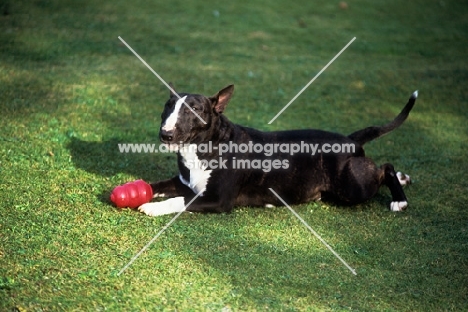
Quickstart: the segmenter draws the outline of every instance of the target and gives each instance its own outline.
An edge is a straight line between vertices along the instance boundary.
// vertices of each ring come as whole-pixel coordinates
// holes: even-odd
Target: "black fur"
[[[213,170],[206,186],[206,190],[186,210],[195,212],[229,212],[236,206],[262,206],[269,204],[281,206],[283,204],[268,189],[273,188],[288,204],[297,204],[328,197],[347,204],[357,204],[368,200],[374,196],[382,184],[390,188],[393,202],[402,202],[407,200],[392,165],[388,164],[377,167],[372,160],[366,157],[362,145],[399,127],[407,117],[415,102],[416,97],[412,96],[406,106],[393,121],[383,127],[370,127],[354,132],[348,136],[320,130],[298,130],[271,132],[264,132],[234,124],[222,114],[232,95],[234,88],[232,84],[210,97],[195,94],[179,93],[180,97],[188,96],[185,101],[206,123],[206,125],[186,107],[182,107],[176,127],[173,131],[160,130],[160,139],[165,144],[197,144],[211,142],[214,147],[227,142],[244,143],[298,143],[302,141],[321,145],[325,143],[343,143],[354,144],[355,148],[354,152],[340,153],[319,153],[313,156],[305,153],[292,155],[283,153],[275,154],[269,157],[263,154],[233,153],[222,155],[223,159],[227,159],[226,168]],[[183,196],[186,204],[190,202],[195,195],[194,191],[183,183],[178,175],[171,179],[151,184],[154,193],[163,194],[167,197]],[[261,161],[278,159],[281,163],[287,160],[289,167],[276,169],[266,172],[261,169],[241,169],[233,168],[232,163],[234,159],[257,159]],[[164,122],[172,112],[178,97],[171,92],[171,97],[167,102],[161,117]],[[178,163],[180,174],[185,181],[190,180],[190,170],[184,164],[183,157],[178,152]],[[218,151],[214,150],[210,153],[196,152],[199,159],[210,160],[219,159]]]

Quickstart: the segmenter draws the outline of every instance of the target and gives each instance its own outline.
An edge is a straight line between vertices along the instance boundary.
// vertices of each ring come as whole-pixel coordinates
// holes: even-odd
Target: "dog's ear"
[[[234,85],[229,85],[221,90],[210,98],[214,106],[214,110],[218,113],[222,113],[223,112],[231,97],[233,93],[234,89]]]
[[[176,94],[177,92],[175,89],[175,88],[172,82],[169,82],[170,90],[170,97],[178,96]],[[175,91],[176,93],[174,93]]]

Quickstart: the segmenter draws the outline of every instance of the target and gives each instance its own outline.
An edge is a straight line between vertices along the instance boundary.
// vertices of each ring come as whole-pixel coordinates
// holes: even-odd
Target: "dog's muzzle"
[[[173,140],[174,136],[174,131],[168,131],[161,129],[159,134],[160,140],[164,143],[171,143]]]

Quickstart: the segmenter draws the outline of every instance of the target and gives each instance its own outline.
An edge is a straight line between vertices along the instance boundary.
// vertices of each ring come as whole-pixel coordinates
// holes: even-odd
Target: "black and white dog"
[[[404,122],[415,103],[418,93],[414,92],[400,114],[391,122],[383,126],[374,126],[359,130],[347,136],[319,130],[298,130],[271,132],[264,132],[234,124],[222,114],[233,94],[234,86],[229,85],[211,97],[195,94],[171,92],[163,112],[159,137],[163,143],[177,150],[179,174],[173,178],[151,184],[155,197],[169,197],[163,201],[146,203],[139,207],[140,211],[150,216],[162,215],[184,211],[197,212],[230,212],[235,206],[283,206],[281,202],[269,189],[273,189],[284,201],[291,205],[327,198],[346,204],[359,204],[374,197],[382,183],[390,189],[392,198],[390,211],[403,211],[408,205],[402,186],[410,182],[409,176],[396,172],[391,164],[385,164],[379,167],[365,155],[362,145],[395,129]]]

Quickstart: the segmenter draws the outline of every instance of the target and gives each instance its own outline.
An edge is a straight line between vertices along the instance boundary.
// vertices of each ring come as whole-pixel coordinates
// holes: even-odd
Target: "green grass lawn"
[[[313,311],[317,310],[404,311],[468,310],[468,191],[467,173],[468,111],[468,5],[462,1],[394,1],[348,0],[349,9],[340,9],[337,1],[128,1],[0,0],[0,311]],[[384,188],[370,202],[350,208],[319,202],[292,207],[358,272],[355,277],[285,208],[264,209],[238,208],[231,214],[184,214],[121,275],[117,273],[173,216],[151,218],[131,210],[114,208],[107,199],[114,186],[137,179],[152,181],[168,178],[177,173],[175,154],[119,154],[117,143],[157,143],[160,115],[169,92],[153,74],[118,40],[120,35],[167,81],[172,81],[180,91],[210,94],[233,82],[237,89],[225,113],[232,121],[264,130],[319,128],[347,134],[372,124],[383,124],[397,115],[413,91],[419,89],[420,96],[407,122],[396,131],[366,146],[366,152],[378,163],[392,162],[397,169],[411,175],[415,183],[406,189],[410,207],[404,213],[389,213],[390,192]],[[272,125],[266,123],[355,36],[356,40]]]

